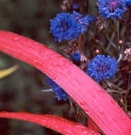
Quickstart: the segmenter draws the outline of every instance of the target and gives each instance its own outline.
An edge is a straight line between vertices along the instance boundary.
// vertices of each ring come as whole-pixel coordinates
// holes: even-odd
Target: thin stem
[[[125,90],[121,88],[107,80],[103,81],[111,88],[114,89],[116,89],[120,92]]]
[[[120,40],[120,36],[119,25],[119,20],[117,20],[116,23],[116,28],[118,41]]]
[[[121,91],[109,89],[107,89],[105,90],[109,93],[122,93],[120,94],[125,93],[125,91]]]
[[[82,38],[82,34],[81,33],[78,39],[78,49],[80,52],[81,48]]]
[[[105,48],[104,47],[103,41],[102,43],[100,40],[94,38],[94,37],[89,31],[89,34],[92,38],[92,40],[99,44],[102,50],[106,53],[107,52]],[[110,55],[110,52],[109,53]]]
[[[41,90],[41,92],[52,92],[52,90],[50,89],[43,89],[45,90]]]
[[[105,31],[105,35],[110,44],[117,50],[119,48],[117,48],[115,43],[114,45],[114,43],[111,39],[107,34]]]
[[[108,41],[107,49],[106,49],[108,52],[111,46],[111,43],[109,42]],[[111,41],[113,41],[115,36],[115,32],[113,32],[111,36]]]

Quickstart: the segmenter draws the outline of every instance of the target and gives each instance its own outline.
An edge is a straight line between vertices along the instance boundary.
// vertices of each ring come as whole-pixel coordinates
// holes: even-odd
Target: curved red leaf
[[[101,135],[97,133],[96,133],[93,131],[80,124],[72,122],[63,118],[57,116],[47,115],[42,115],[34,114],[23,112],[17,112],[19,113],[11,112],[0,112],[0,118],[7,118],[21,120],[31,122],[39,125],[44,126],[51,129],[56,131],[62,134],[67,135]]]
[[[93,80],[80,69],[71,62],[52,50],[43,45],[32,40],[13,33],[9,32],[0,31],[0,50],[18,59],[28,63],[29,64],[37,68],[46,74],[62,87],[78,104],[91,118],[100,128],[105,134],[110,135],[131,135],[131,121],[114,100]]]

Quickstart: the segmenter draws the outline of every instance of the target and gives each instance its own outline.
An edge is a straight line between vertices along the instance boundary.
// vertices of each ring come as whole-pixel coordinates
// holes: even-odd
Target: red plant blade
[[[48,48],[43,45],[32,40],[13,33],[9,32],[0,31],[0,50],[6,53],[35,67],[40,70],[51,78],[63,88],[78,104],[91,118],[100,128],[106,135],[131,135],[131,122],[127,115],[122,110],[118,105],[104,90],[101,86],[100,86],[94,81],[86,74],[80,69],[71,62],[63,57],[57,53]]]
[[[100,133],[100,129],[98,127],[92,120],[92,119],[88,117],[88,128],[98,133]]]
[[[96,133],[93,131],[80,124],[72,122],[63,118],[57,116],[47,115],[42,115],[34,114],[23,112],[17,112],[19,113],[11,112],[0,112],[0,118],[8,118],[20,120],[31,122],[39,125],[44,126],[51,129],[56,131],[62,134],[67,135],[101,135],[98,133]]]

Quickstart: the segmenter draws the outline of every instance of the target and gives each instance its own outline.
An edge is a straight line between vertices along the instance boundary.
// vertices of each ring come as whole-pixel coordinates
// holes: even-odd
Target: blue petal
[[[55,94],[55,96],[58,100],[58,101],[62,100],[66,100],[67,99],[67,95],[65,91],[60,87],[52,80],[48,77],[46,79],[47,86],[48,84],[51,88],[52,92],[56,93]]]

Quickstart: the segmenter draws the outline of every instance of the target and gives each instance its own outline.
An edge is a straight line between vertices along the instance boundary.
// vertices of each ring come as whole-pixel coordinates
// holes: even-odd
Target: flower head
[[[116,72],[118,65],[117,61],[113,58],[111,58],[108,54],[107,58],[105,55],[97,55],[90,63],[89,61],[88,67],[86,71],[86,73],[92,77],[94,79],[99,82],[100,81],[102,81],[104,79],[108,79],[113,76]]]
[[[79,24],[81,28],[81,33],[83,34],[86,30],[87,32],[87,28],[90,22],[94,20],[94,18],[93,18],[88,15],[87,15],[83,17],[83,15],[75,11],[74,10],[72,15],[74,18]]]
[[[47,86],[48,84],[51,88],[52,92],[53,92],[55,93],[55,97],[59,100],[58,101],[62,100],[66,100],[67,99],[67,95],[64,90],[60,87],[52,80],[48,77],[46,79]]]
[[[126,5],[126,1],[124,0],[98,0],[98,5],[99,13],[101,13],[103,17],[107,19],[108,18],[116,19],[117,18],[121,18],[127,8]]]
[[[79,52],[74,52],[76,53],[72,53],[71,57],[73,61],[77,62],[81,62],[80,61],[81,56]]]
[[[131,6],[131,0],[126,0],[126,4],[127,6]]]
[[[60,43],[63,39],[66,40],[77,39],[79,35],[81,28],[80,30],[80,26],[76,21],[75,22],[73,17],[72,15],[68,13],[63,12],[58,14],[57,13],[56,17],[51,20],[50,21],[50,30],[51,32],[55,38],[55,40],[59,41]]]

